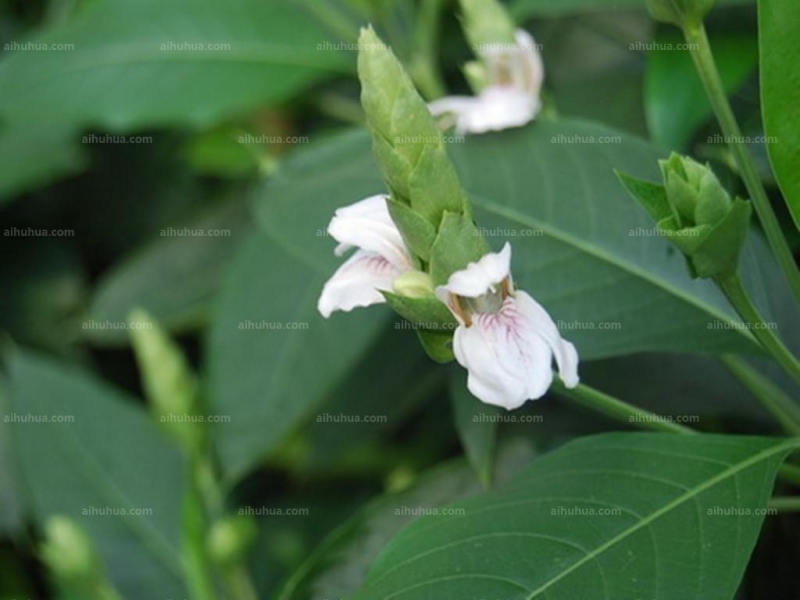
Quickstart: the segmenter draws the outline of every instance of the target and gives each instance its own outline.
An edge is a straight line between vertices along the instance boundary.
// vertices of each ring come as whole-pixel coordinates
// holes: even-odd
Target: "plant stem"
[[[559,393],[582,405],[602,413],[622,422],[637,426],[641,428],[670,433],[691,434],[697,433],[695,430],[673,422],[662,416],[636,407],[605,393],[583,384],[580,384],[574,388],[567,388],[559,380],[554,380],[553,388]]]
[[[744,288],[738,274],[725,279],[719,279],[715,281],[741,317],[749,326],[750,331],[762,346],[775,360],[796,382],[800,383],[800,363],[785,346],[763,319]]]
[[[719,360],[734,376],[737,380],[757,398],[762,405],[780,424],[786,432],[792,435],[800,435],[800,405],[796,404],[784,391],[749,365],[745,360],[733,355],[721,355]]]
[[[784,237],[752,158],[743,142],[741,132],[730,105],[714,60],[704,25],[700,22],[693,24],[687,24],[682,28],[693,60],[717,119],[733,153],[746,187],[773,252],[793,292],[795,299],[800,301],[800,274],[790,249]]]
[[[579,404],[606,415],[618,421],[654,431],[681,434],[698,434],[696,430],[667,420],[663,417],[651,412],[636,407],[612,396],[584,384],[580,384],[574,388],[567,388],[559,379],[553,379],[552,389],[557,393],[563,395]],[[800,468],[789,464],[783,464],[778,471],[781,478],[785,481],[800,486]]]
[[[800,497],[779,497],[781,496],[771,498],[768,503],[768,507],[775,509],[779,512],[789,512],[800,511]]]

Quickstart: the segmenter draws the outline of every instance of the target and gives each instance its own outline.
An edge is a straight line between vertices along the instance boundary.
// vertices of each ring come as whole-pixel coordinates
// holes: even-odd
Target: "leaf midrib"
[[[705,482],[691,489],[646,517],[634,525],[624,530],[577,561],[569,567],[532,592],[525,600],[532,600],[538,595],[544,592],[568,575],[620,542],[687,501],[693,499],[701,493],[730,477],[772,456],[800,447],[800,440],[792,439],[781,444],[762,451],[737,464],[733,465]]]
[[[736,325],[741,324],[729,315],[722,312],[717,308],[703,303],[691,295],[670,285],[662,279],[653,276],[646,271],[596,246],[584,242],[578,238],[543,221],[522,214],[513,209],[502,207],[492,202],[474,194],[469,194],[475,205],[490,213],[541,231],[553,239],[571,246],[582,252],[610,265],[614,266],[631,275],[647,282],[709,315],[714,317],[723,322]],[[730,329],[754,344],[753,336],[743,327],[734,326]]]

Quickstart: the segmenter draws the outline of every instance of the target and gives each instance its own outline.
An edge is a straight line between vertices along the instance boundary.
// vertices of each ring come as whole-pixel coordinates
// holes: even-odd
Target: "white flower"
[[[555,324],[543,307],[524,291],[514,291],[510,273],[511,247],[507,242],[500,253],[489,253],[463,270],[453,273],[445,286],[439,286],[435,293],[450,309],[459,322],[453,341],[454,354],[459,364],[468,370],[468,390],[483,402],[511,410],[519,407],[527,401],[543,396],[552,382],[552,361],[554,357],[561,378],[568,388],[578,385],[578,356],[575,347],[561,337]]]
[[[326,283],[318,302],[318,310],[326,319],[336,310],[349,311],[357,307],[363,307],[384,302],[384,298],[379,290],[392,291],[395,279],[414,269],[413,262],[398,230],[391,218],[384,195],[376,195],[337,210],[328,227],[328,232],[339,244],[334,251],[338,257],[352,248],[357,248],[353,254],[334,274]]]
[[[543,61],[532,36],[523,30],[516,30],[516,45],[482,48],[479,53],[488,75],[489,85],[476,96],[450,96],[431,102],[428,107],[434,116],[449,115],[454,116],[457,134],[482,133],[522,126],[533,120],[541,109],[540,93],[544,75]]]

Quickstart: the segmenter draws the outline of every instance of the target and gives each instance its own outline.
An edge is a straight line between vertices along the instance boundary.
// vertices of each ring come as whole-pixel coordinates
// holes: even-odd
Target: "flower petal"
[[[509,410],[517,408],[530,399],[536,399],[544,395],[552,381],[552,353],[549,345],[534,329],[534,325],[518,307],[514,296],[508,296],[499,312],[473,315],[472,326],[458,326],[454,338],[453,347],[457,362],[468,370],[468,390],[485,403],[503,407]]]
[[[518,79],[516,81],[516,85],[527,92],[533,97],[538,99],[540,94],[542,85],[544,78],[544,67],[541,55],[534,39],[526,30],[518,29],[516,32],[516,40],[520,50],[518,57],[519,63]]]
[[[437,287],[436,294],[440,300],[449,305],[449,293],[464,297],[477,298],[491,291],[510,274],[511,246],[507,241],[500,253],[488,253],[475,262],[469,263],[466,268],[451,274],[446,285]]]
[[[519,312],[530,326],[551,348],[559,370],[559,374],[565,385],[569,388],[577,386],[579,382],[578,369],[579,358],[576,349],[573,344],[563,339],[551,317],[544,308],[533,299],[530,295],[523,291],[517,291],[514,295]]]
[[[337,210],[328,227],[328,232],[340,244],[336,249],[336,255],[341,255],[350,248],[355,247],[378,254],[399,268],[411,268],[411,260],[400,233],[390,216],[384,195],[376,195]]]
[[[404,272],[378,253],[358,250],[348,260],[344,262],[326,283],[319,299],[317,309],[327,319],[335,310],[349,311],[357,307],[362,307],[385,302],[384,296],[377,290],[391,291],[394,280]]]
[[[459,121],[460,128],[471,133],[483,133],[491,131],[500,131],[510,128],[523,126],[533,120],[541,107],[538,99],[525,90],[510,86],[490,86],[485,89],[477,96],[475,105],[468,112],[464,113]]]

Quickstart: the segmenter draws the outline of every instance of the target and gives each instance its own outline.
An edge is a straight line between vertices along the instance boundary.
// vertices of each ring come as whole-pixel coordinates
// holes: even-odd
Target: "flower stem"
[[[693,61],[724,135],[736,160],[741,175],[773,252],[793,292],[795,299],[800,301],[800,273],[772,208],[765,189],[757,172],[753,159],[743,143],[741,132],[730,105],[714,60],[704,25],[700,22],[693,24],[686,24],[683,29]]]
[[[603,392],[581,383],[574,388],[567,388],[559,379],[554,379],[551,387],[555,392],[568,398],[579,404],[606,415],[620,422],[637,426],[643,429],[661,432],[681,434],[698,434],[696,430],[670,421],[656,414],[634,406]],[[800,485],[800,468],[790,464],[783,464],[778,471],[781,478],[786,482],[796,485]]]
[[[769,500],[768,507],[775,509],[779,512],[791,512],[800,511],[800,497],[782,497],[774,497]]]
[[[629,404],[610,395],[586,385],[580,384],[573,388],[567,388],[559,380],[554,380],[552,387],[558,393],[567,397],[575,402],[604,414],[622,422],[637,426],[641,428],[670,433],[691,434],[697,433],[695,430],[673,422],[664,417]]]
[[[771,381],[752,368],[745,360],[733,355],[721,355],[719,360],[734,376],[737,380],[755,396],[763,406],[781,425],[786,432],[792,435],[800,435],[800,405],[796,404],[786,393]]]
[[[720,288],[741,317],[750,326],[750,331],[762,346],[775,360],[796,382],[800,383],[800,363],[767,325],[746,292],[738,275],[734,275],[726,279],[715,280]]]

